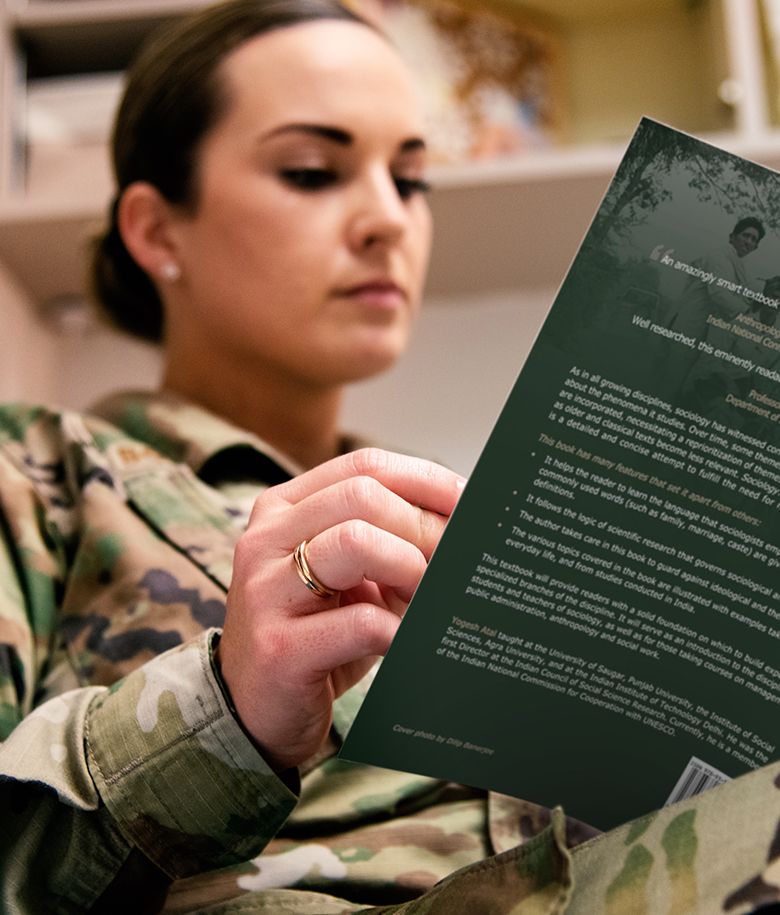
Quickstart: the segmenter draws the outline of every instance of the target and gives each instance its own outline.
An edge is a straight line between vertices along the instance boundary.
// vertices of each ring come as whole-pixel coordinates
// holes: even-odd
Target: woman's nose
[[[352,247],[358,250],[374,247],[393,245],[404,236],[408,223],[408,213],[404,202],[399,193],[392,175],[388,173],[373,173],[365,177],[356,190],[354,208],[349,225],[349,240]]]

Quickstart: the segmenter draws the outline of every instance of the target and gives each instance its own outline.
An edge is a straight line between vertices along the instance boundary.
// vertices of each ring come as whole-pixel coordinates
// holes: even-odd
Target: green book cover
[[[606,829],[760,766],[780,756],[780,323],[780,175],[645,118],[639,125],[452,517],[340,754],[346,759],[453,780],[534,801]]]

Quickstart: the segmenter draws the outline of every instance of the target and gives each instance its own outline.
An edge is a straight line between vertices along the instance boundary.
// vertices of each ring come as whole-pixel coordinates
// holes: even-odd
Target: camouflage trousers
[[[306,778],[301,804],[283,833],[254,862],[173,884],[164,913],[296,915],[334,915],[361,911],[373,915],[550,915],[685,915],[689,913],[739,915],[780,900],[780,762],[601,835],[566,817],[560,809],[552,811],[503,796],[449,798],[439,811],[429,807],[385,822],[329,835],[327,829],[334,780],[344,782],[343,797],[365,795],[367,777],[381,790],[392,792],[395,774],[330,760]],[[321,823],[321,835],[295,836],[295,822],[313,821]],[[385,900],[389,898],[416,897],[372,908],[369,900]],[[442,879],[440,872],[461,860],[463,866]],[[391,887],[380,875],[397,874]]]

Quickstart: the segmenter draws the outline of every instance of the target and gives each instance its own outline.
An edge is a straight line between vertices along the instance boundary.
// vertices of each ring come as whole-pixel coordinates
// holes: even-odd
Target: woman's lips
[[[396,308],[406,303],[407,297],[405,291],[398,285],[391,281],[370,281],[344,289],[341,294],[350,299],[371,307],[382,308]]]

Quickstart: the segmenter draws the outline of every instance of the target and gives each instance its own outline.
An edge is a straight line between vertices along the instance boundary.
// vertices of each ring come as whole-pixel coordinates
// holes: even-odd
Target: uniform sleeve
[[[21,435],[0,425],[0,725],[0,910],[26,915],[83,913],[89,911],[107,888],[128,883],[133,912],[143,912],[156,887],[132,881],[133,861],[151,862],[155,871],[175,879],[257,856],[292,811],[297,798],[266,765],[234,718],[213,666],[211,650],[216,630],[209,630],[148,661],[111,687],[85,685],[88,659],[58,638],[58,624],[79,535],[78,502],[70,498],[63,465],[46,454],[46,426],[36,413],[19,415],[14,418],[27,429],[26,442],[38,435],[42,445],[22,449]]]
[[[79,689],[48,701],[26,717],[0,749],[0,887],[1,909],[23,913],[87,911],[119,872],[134,847],[170,878],[180,878],[242,861],[257,855],[291,813],[297,797],[267,767],[233,717],[213,671],[210,648],[214,632],[209,632],[152,660],[110,689],[99,687]],[[139,912],[143,906],[143,889],[135,885],[133,891]]]

